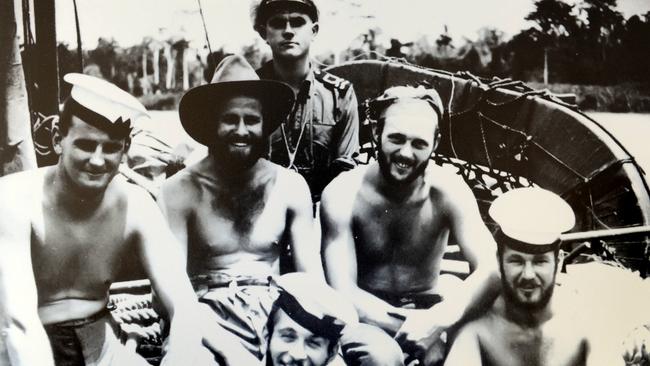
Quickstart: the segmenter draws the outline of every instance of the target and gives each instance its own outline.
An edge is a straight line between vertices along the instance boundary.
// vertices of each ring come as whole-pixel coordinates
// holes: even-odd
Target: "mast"
[[[39,147],[37,157],[39,166],[56,164],[58,158],[49,148],[51,142],[50,125],[52,119],[48,116],[59,116],[59,81],[55,13],[55,0],[39,0],[34,2],[34,18],[36,43],[28,71],[36,87],[30,90],[30,98],[36,118],[34,125],[45,131],[35,131],[35,138]]]
[[[31,134],[31,126],[24,75],[21,57],[18,48],[17,25],[13,0],[0,1],[0,14],[9,14],[0,24],[0,49],[7,52],[0,52],[0,176],[23,170],[31,169],[36,167],[36,161]]]

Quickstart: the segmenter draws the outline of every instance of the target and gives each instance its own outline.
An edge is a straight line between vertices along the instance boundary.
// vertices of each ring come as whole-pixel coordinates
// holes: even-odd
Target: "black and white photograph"
[[[650,115],[650,4],[649,0],[1,0],[0,5],[0,366],[650,366]]]

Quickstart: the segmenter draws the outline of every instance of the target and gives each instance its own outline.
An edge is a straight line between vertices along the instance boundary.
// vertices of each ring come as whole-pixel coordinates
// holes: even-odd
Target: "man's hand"
[[[650,360],[650,329],[646,326],[641,326],[636,328],[628,335],[623,343],[622,355],[626,365],[643,365]]]

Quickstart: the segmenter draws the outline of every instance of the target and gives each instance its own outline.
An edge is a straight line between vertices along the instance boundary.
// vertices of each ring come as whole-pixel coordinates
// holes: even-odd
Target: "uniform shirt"
[[[271,161],[299,172],[306,180],[310,188],[313,201],[317,202],[324,187],[340,172],[351,169],[357,165],[354,158],[358,152],[359,144],[359,122],[357,101],[351,82],[312,67],[302,84],[291,113],[283,125],[270,135],[269,157]],[[261,79],[280,80],[275,73],[272,60],[261,67],[257,72]]]

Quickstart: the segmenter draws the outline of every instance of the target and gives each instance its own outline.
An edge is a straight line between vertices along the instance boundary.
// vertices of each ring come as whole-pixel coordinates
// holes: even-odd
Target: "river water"
[[[650,172],[650,114],[626,113],[613,113],[591,112],[586,114],[597,121],[618,139],[646,172]],[[205,150],[202,146],[193,141],[183,130],[176,111],[151,111],[152,119],[142,125],[153,132],[157,137],[166,142],[171,146],[177,146],[182,143],[188,144],[191,149],[197,149],[195,156],[201,155]]]

